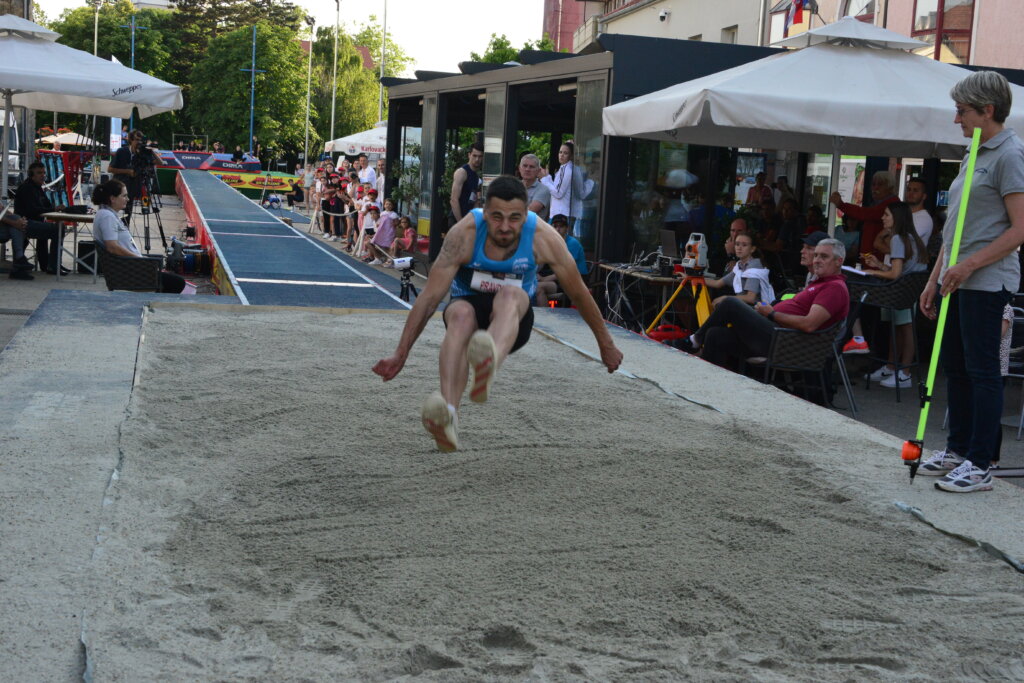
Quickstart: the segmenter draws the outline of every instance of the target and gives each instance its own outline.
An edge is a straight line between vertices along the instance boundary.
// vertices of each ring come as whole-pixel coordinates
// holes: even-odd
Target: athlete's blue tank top
[[[487,257],[484,252],[487,235],[487,226],[482,209],[474,209],[470,212],[476,222],[476,236],[473,256],[470,263],[460,268],[453,281],[450,290],[451,297],[460,297],[483,293],[493,293],[503,286],[515,286],[523,288],[532,302],[537,288],[537,267],[534,256],[533,245],[536,227],[537,215],[530,210],[522,228],[516,253],[508,260],[496,261]]]

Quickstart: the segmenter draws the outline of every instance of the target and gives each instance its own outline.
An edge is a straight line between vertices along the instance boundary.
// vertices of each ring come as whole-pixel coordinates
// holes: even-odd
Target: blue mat
[[[308,225],[310,222],[310,217],[300,213],[284,208],[275,209],[271,208],[267,208],[268,212],[278,217],[291,219],[293,224],[303,224]]]
[[[350,257],[326,246],[307,234],[289,226],[278,219],[279,211],[266,211],[214,176],[204,171],[186,170],[178,172],[199,209],[200,217],[212,239],[220,262],[230,278],[239,299],[245,304],[406,310],[409,306],[397,298],[397,285],[380,282],[365,271],[373,271]]]

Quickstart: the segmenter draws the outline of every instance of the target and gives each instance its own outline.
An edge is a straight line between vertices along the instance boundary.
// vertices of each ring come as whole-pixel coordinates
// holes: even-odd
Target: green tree
[[[172,13],[166,10],[145,9],[136,11],[130,0],[120,0],[115,4],[101,6],[99,11],[97,55],[107,60],[112,56],[126,66],[131,65],[131,30],[125,27],[134,13],[137,28],[135,38],[135,69],[171,83],[181,84],[183,78],[180,64],[172,57],[180,47],[180,41],[174,31]],[[90,6],[64,10],[59,19],[50,23],[50,28],[61,35],[58,42],[92,54],[94,45],[94,10]],[[168,112],[145,120],[145,133],[149,136],[169,145],[171,134],[177,125],[178,113]],[[83,132],[83,117],[74,116],[61,119],[76,131]],[[101,138],[106,129],[101,127],[96,136]]]
[[[296,33],[303,24],[304,13],[292,3],[284,0],[171,0],[175,10],[171,15],[178,44],[175,54],[179,70],[177,83],[182,85],[184,101],[181,120],[182,130],[199,134],[205,132],[200,122],[203,116],[191,106],[192,98],[193,69],[206,55],[210,42],[239,28],[248,27],[260,20],[265,20]]]
[[[240,144],[247,149],[251,74],[244,70],[251,66],[252,32],[251,28],[239,28],[210,41],[204,58],[193,67],[191,115],[197,126],[214,140],[218,139],[228,146]],[[262,21],[257,24],[256,67],[265,71],[256,75],[254,133],[265,149],[278,151],[301,149],[304,141],[305,109],[304,98],[296,96],[295,84],[305,80],[304,56],[294,31],[288,27]]]
[[[368,21],[360,26],[359,30],[352,37],[355,45],[366,47],[375,63],[379,64],[383,34],[383,29],[375,15],[370,15]],[[408,55],[402,47],[393,41],[390,35],[386,39],[384,76],[395,77],[403,76],[414,62],[413,58]]]
[[[342,32],[338,42],[337,93],[334,137],[341,137],[370,128],[376,122],[378,99],[378,81],[374,73],[364,67],[362,56],[356,48],[352,38]],[[313,72],[312,103],[316,113],[313,124],[318,149],[322,150],[324,141],[330,140],[334,27],[319,27],[313,47]],[[314,136],[311,132],[311,150]]]
[[[554,51],[554,43],[546,33],[539,41],[526,41],[521,49],[517,49],[512,46],[511,42],[504,34],[500,35],[493,33],[483,56],[475,52],[470,53],[471,61],[501,64],[511,61],[517,61],[520,50],[531,50]]]

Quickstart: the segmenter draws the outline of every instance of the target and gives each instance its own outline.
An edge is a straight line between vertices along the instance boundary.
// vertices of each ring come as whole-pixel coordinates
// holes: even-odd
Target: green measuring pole
[[[917,446],[922,447],[933,392],[939,357],[947,316],[949,296],[945,296],[941,300],[936,333],[926,381],[925,390],[921,403],[921,408],[916,437]],[[976,160],[980,144],[981,129],[975,127],[971,144],[967,167],[952,245],[949,256],[950,267],[956,264],[971,190]],[[911,479],[916,473],[919,458],[911,465]]]

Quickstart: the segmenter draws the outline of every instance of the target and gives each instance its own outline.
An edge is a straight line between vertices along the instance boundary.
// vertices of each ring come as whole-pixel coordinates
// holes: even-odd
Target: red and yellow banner
[[[209,172],[230,186],[237,189],[245,189],[275,191],[286,191],[290,190],[292,183],[299,180],[298,176],[274,172],[260,174],[231,171],[210,170]]]

